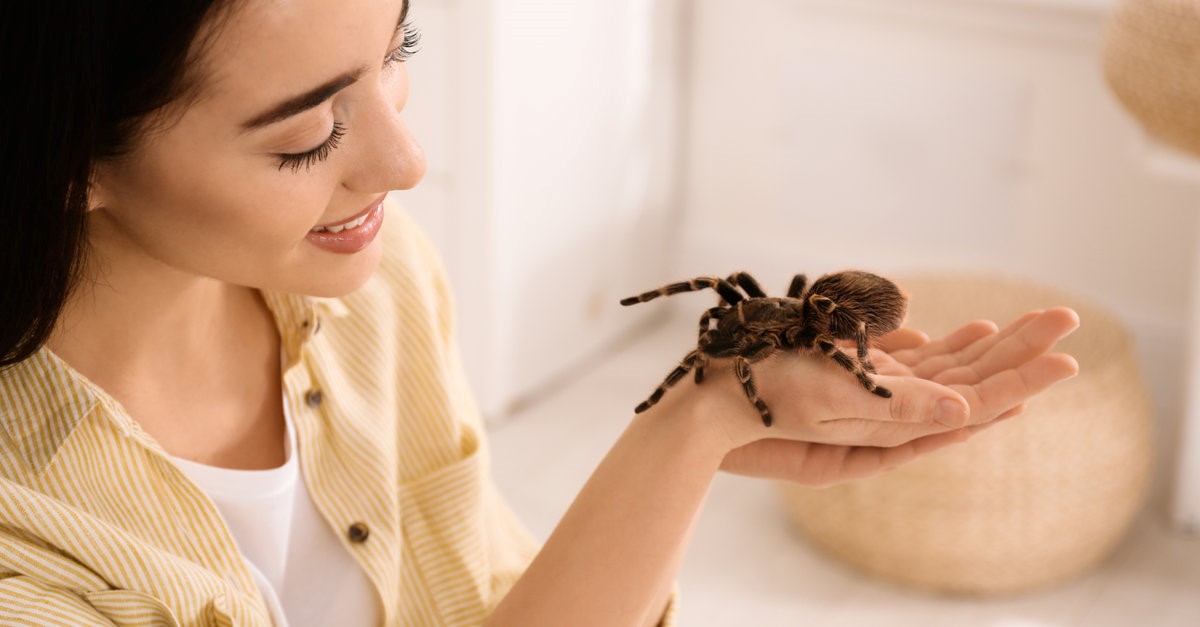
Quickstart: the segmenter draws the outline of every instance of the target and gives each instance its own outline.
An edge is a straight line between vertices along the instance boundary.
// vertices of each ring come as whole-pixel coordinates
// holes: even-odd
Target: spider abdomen
[[[877,337],[897,329],[903,321],[906,313],[907,299],[895,283],[881,276],[861,271],[847,271],[822,276],[811,287],[809,295],[818,295],[836,303],[836,307],[845,309],[851,316],[830,316],[829,333],[837,339],[854,339],[858,331],[858,322],[864,323],[867,337]]]

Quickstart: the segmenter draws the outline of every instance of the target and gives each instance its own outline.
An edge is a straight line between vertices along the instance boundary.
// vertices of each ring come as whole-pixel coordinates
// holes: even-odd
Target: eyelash
[[[420,31],[409,22],[405,22],[402,26],[404,36],[401,45],[389,52],[384,61],[385,67],[398,62],[403,62],[410,58],[419,51],[419,46],[421,39]]]
[[[339,142],[346,132],[345,126],[339,121],[335,121],[330,136],[319,146],[312,150],[301,153],[280,155],[279,171],[288,166],[296,173],[303,166],[307,171],[315,164],[325,160],[331,151],[337,147]]]
[[[302,166],[308,171],[315,164],[325,160],[346,133],[346,128],[340,121],[335,121],[330,136],[319,146],[313,149],[302,153],[284,154],[279,155],[280,159],[279,171],[289,166],[293,172],[298,172]],[[403,63],[419,51],[420,35],[419,31],[406,22],[402,27],[404,31],[404,37],[401,44],[386,55],[383,64],[385,68],[398,63]]]

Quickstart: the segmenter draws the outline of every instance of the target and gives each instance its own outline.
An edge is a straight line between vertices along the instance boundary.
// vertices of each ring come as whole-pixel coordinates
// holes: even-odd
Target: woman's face
[[[128,158],[98,167],[93,200],[100,207],[90,213],[93,244],[98,236],[121,255],[143,255],[181,272],[241,285],[322,296],[340,296],[360,286],[377,267],[383,242],[377,236],[357,252],[335,251],[318,245],[321,239],[353,239],[355,229],[309,236],[313,227],[338,225],[365,212],[389,190],[412,188],[426,170],[423,153],[401,120],[408,89],[404,55],[406,0],[281,0],[236,3],[203,56],[205,70],[199,96],[166,131],[149,134]]]

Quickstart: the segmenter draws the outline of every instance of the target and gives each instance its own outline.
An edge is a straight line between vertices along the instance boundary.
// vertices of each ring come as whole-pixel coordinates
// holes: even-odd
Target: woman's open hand
[[[823,485],[873,475],[967,438],[976,431],[1021,412],[1027,399],[1078,372],[1078,364],[1070,355],[1049,352],[1055,344],[1078,327],[1078,316],[1070,309],[1057,308],[1025,314],[1001,331],[988,321],[975,321],[933,342],[919,332],[905,328],[880,338],[870,355],[880,373],[873,378],[894,394],[886,399],[869,393],[850,375],[830,360],[783,354],[752,365],[760,396],[770,405],[776,425],[766,429],[730,371],[713,373],[700,388],[710,388],[706,412],[732,444],[721,469],[738,474],[789,480],[810,485]]]

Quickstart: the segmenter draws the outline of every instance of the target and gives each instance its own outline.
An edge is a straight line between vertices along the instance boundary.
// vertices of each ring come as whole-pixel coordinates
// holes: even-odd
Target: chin
[[[352,293],[364,285],[376,271],[382,257],[383,243],[377,239],[360,252],[345,256],[341,263],[322,263],[320,269],[310,272],[305,272],[293,292],[324,298],[333,298],[342,297]]]

